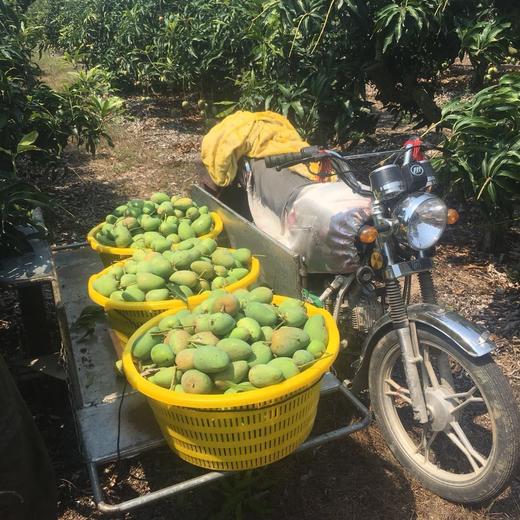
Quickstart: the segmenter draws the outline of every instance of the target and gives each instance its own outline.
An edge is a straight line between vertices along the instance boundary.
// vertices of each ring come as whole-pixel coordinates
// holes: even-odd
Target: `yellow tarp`
[[[224,187],[230,185],[236,176],[238,160],[245,156],[253,158],[262,158],[270,155],[300,151],[304,147],[310,145],[302,139],[288,120],[281,115],[270,111],[262,112],[256,112],[238,111],[224,119],[210,130],[203,139],[201,151],[202,160],[215,184]],[[310,173],[306,165],[296,165],[290,169],[314,181],[319,180],[319,176]]]

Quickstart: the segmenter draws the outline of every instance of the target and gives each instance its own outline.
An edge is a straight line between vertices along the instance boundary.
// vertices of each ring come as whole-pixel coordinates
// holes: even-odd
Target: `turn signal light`
[[[459,219],[459,214],[456,209],[450,208],[447,213],[447,223],[450,225],[455,224]]]
[[[366,244],[373,243],[376,239],[378,235],[378,233],[377,229],[373,226],[369,226],[365,225],[360,229],[359,234],[359,238],[361,242]]]

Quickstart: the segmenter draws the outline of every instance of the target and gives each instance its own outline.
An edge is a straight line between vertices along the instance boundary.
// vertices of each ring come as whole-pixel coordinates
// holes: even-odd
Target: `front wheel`
[[[370,361],[369,384],[372,406],[382,433],[392,452],[399,462],[430,490],[442,497],[458,503],[475,504],[489,501],[504,489],[516,470],[520,452],[520,420],[516,403],[507,380],[489,355],[479,358],[472,358],[430,329],[416,328],[423,361],[419,370],[430,421],[422,427],[414,418],[397,336],[394,331],[383,337],[375,347]]]

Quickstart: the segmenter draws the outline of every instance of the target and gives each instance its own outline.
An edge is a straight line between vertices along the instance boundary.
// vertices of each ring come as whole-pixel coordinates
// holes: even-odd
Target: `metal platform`
[[[58,306],[63,340],[64,351],[67,361],[68,377],[77,427],[81,443],[82,453],[86,461],[98,510],[107,513],[121,513],[229,476],[232,472],[211,472],[118,504],[105,503],[97,467],[103,463],[137,455],[165,443],[151,411],[143,396],[133,391],[114,371],[115,353],[106,323],[98,323],[92,335],[82,341],[83,332],[70,329],[84,307],[91,304],[87,294],[87,280],[90,275],[100,270],[102,265],[97,254],[87,248],[58,251],[53,258],[58,278],[59,298]],[[298,451],[325,443],[364,428],[370,423],[370,412],[348,389],[344,383],[329,373],[323,377],[321,384],[321,394],[336,393],[349,401],[360,412],[361,420],[350,425],[312,438],[302,445]]]

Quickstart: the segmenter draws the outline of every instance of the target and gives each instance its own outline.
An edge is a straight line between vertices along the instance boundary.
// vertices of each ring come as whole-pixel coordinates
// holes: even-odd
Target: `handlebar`
[[[297,152],[282,154],[278,154],[265,157],[265,165],[269,168],[275,168],[278,170],[303,163],[317,162],[326,159],[330,160],[334,171],[340,179],[352,189],[352,191],[360,195],[369,197],[373,196],[372,190],[367,186],[359,182],[352,171],[346,165],[347,161],[351,160],[384,155],[399,154],[404,154],[414,148],[419,148],[422,150],[430,150],[434,149],[441,150],[441,147],[435,146],[424,142],[419,145],[414,145],[394,150],[367,153],[356,155],[343,155],[334,151],[321,149],[315,146],[306,147]]]
[[[298,152],[289,153],[272,155],[265,158],[265,163],[266,167],[271,168],[277,168],[295,165],[300,163],[312,157],[316,156],[319,152],[318,147],[312,146],[303,148]]]

